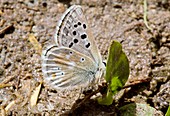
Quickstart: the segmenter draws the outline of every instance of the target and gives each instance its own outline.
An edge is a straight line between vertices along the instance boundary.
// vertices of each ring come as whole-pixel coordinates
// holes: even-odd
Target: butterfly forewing
[[[89,27],[88,26],[85,16],[84,17],[83,12],[81,6],[75,5],[73,5],[64,13],[57,27],[57,30],[55,36],[55,42],[60,46],[64,46],[75,50],[89,57],[95,61],[96,63],[96,64],[100,65],[102,61],[101,56],[94,41],[94,38]]]
[[[44,51],[42,56],[43,56],[42,70],[44,74],[44,78],[45,82],[46,82],[54,88],[59,89],[72,89],[76,87],[78,86],[76,85],[82,86],[86,86],[93,81],[94,81],[96,72],[97,72],[98,68],[97,64],[91,59],[83,54],[80,53],[72,49],[66,47],[62,47],[52,46],[45,51]]]

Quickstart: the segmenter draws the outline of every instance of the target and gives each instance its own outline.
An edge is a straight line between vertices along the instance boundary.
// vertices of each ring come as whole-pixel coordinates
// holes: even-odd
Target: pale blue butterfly
[[[82,10],[81,6],[77,5],[73,5],[67,10],[66,10],[58,24],[56,33],[54,39],[56,43],[55,42],[56,45],[51,46],[44,50],[42,54],[42,70],[44,77],[44,81],[51,87],[55,89],[62,90],[69,89],[73,89],[77,87],[87,87],[93,84],[99,80],[101,78],[105,68],[104,64],[103,64],[101,55],[94,41],[94,38],[87,24],[87,22]]]

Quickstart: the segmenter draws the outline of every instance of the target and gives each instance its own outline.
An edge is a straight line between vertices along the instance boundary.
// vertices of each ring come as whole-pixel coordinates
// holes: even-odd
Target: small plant
[[[123,87],[127,80],[129,76],[129,62],[127,57],[123,51],[122,52],[122,47],[120,43],[116,41],[112,41],[111,46],[110,44],[108,59],[107,58],[106,72],[105,79],[108,84],[107,92],[102,97],[98,99],[98,103],[104,105],[111,105],[113,101],[113,95],[114,95]]]

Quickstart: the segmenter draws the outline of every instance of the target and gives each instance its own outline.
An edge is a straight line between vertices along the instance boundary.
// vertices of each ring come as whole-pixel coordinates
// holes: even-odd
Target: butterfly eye
[[[86,59],[82,57],[80,60],[82,62],[86,61],[84,60]]]

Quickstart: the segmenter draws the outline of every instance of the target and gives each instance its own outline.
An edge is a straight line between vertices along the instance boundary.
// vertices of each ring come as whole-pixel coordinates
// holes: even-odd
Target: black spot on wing
[[[83,24],[83,28],[86,29],[87,25],[86,27],[86,24]]]
[[[81,22],[76,23],[79,25],[81,25]]]
[[[70,48],[73,46],[73,42],[72,41],[69,45],[69,49]]]
[[[71,55],[74,53],[71,51],[68,53]]]
[[[76,31],[73,31],[73,35],[75,36],[77,34]]]
[[[74,26],[76,29],[78,25],[76,24]]]
[[[90,43],[88,43],[84,46],[87,48],[91,47],[90,46]]]
[[[85,58],[81,57],[80,61],[83,62],[85,61]]]
[[[82,34],[81,37],[81,39],[86,39],[87,37],[87,35],[86,34]]]
[[[74,41],[73,39],[74,43],[78,43],[78,39],[74,39]]]

